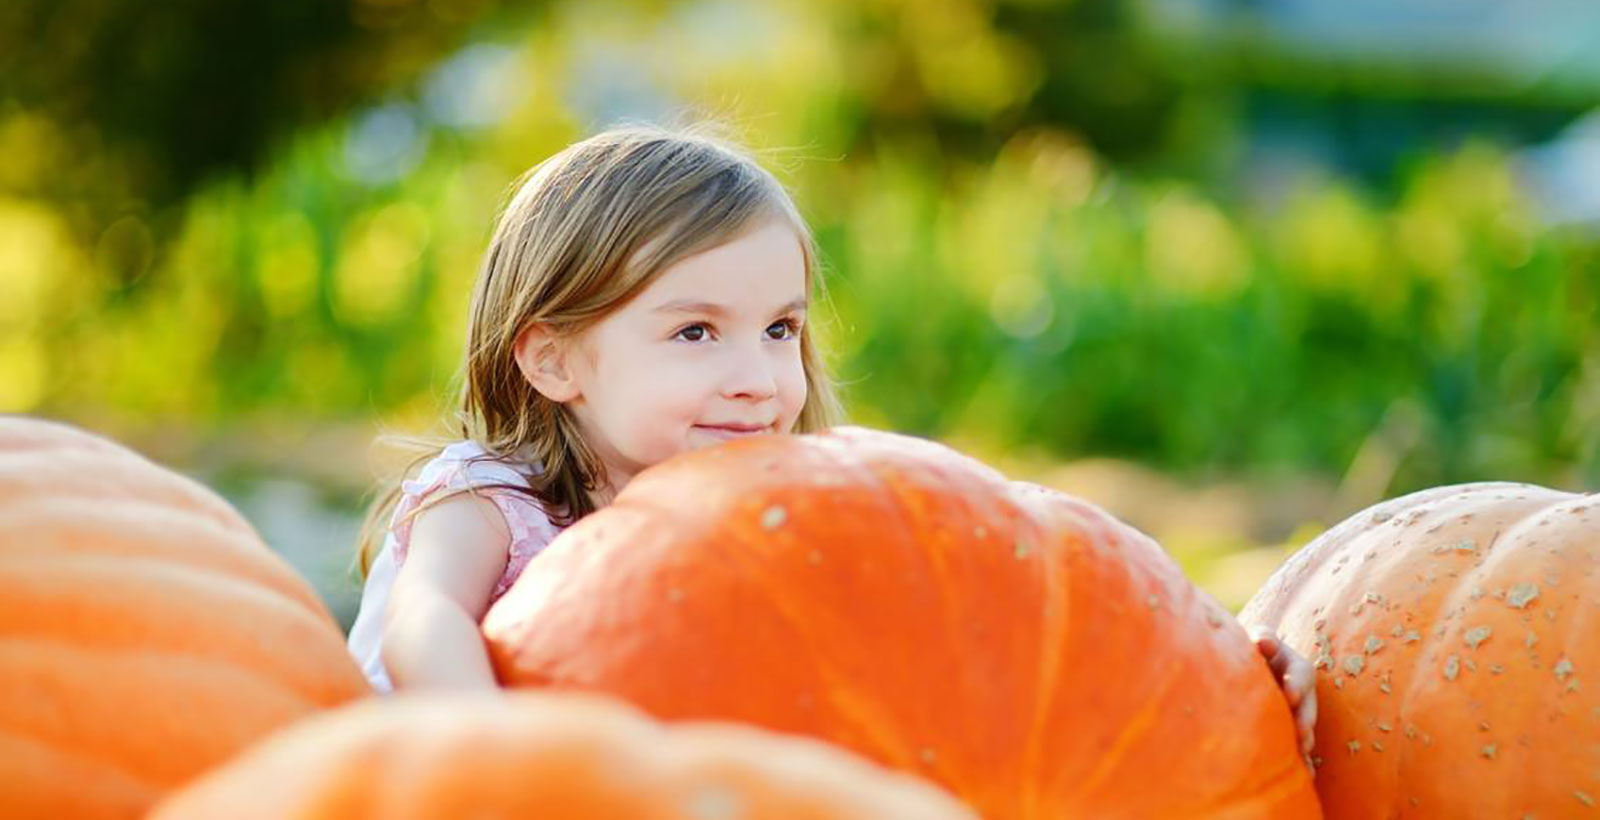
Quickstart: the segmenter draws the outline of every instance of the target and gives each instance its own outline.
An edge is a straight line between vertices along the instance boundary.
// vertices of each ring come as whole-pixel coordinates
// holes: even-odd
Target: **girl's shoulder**
[[[533,478],[540,474],[540,466],[534,461],[494,456],[474,440],[461,440],[445,447],[424,465],[415,478],[402,482],[400,499],[390,523],[390,535],[396,560],[403,561],[409,546],[411,526],[417,515],[432,503],[468,491],[494,504],[504,518],[511,537],[510,558],[513,565],[520,564],[549,542],[560,530],[545,507],[531,492]]]
[[[541,472],[539,465],[533,461],[498,457],[490,453],[476,441],[465,439],[448,445],[426,463],[415,478],[402,482],[401,489],[403,495],[422,495],[444,490],[460,490],[504,484],[522,487],[531,487],[531,480]]]

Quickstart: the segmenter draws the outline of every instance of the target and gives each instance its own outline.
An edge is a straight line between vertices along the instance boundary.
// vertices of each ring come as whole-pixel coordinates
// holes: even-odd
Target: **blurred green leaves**
[[[1488,140],[1421,154],[1381,192],[1326,171],[1293,171],[1273,197],[1250,197],[1202,163],[1194,174],[1160,171],[1194,148],[1196,113],[1229,110],[1192,95],[1203,80],[1152,48],[1119,4],[1107,2],[973,2],[556,4],[396,3],[142,6],[79,2],[13,5],[0,44],[7,85],[0,126],[0,410],[49,413],[120,431],[151,423],[246,429],[255,418],[381,419],[403,427],[426,426],[444,405],[460,350],[467,293],[505,187],[537,160],[619,116],[707,113],[730,120],[795,192],[823,247],[831,306],[820,318],[856,419],[1004,451],[1120,455],[1192,475],[1312,471],[1355,478],[1368,494],[1488,476],[1570,485],[1600,483],[1600,338],[1594,306],[1599,268],[1594,238],[1543,227],[1519,187],[1512,157]],[[468,33],[490,51],[449,52]],[[96,55],[78,62],[43,59],[54,52]]]
[[[1505,159],[1488,148],[1469,148],[1422,165],[1394,204],[1375,202],[1337,181],[1309,182],[1274,212],[1232,211],[1192,187],[1172,183],[1132,184],[1103,169],[1086,201],[1061,200],[1062,185],[1029,172],[1063,163],[1035,140],[1030,161],[999,161],[891,228],[905,253],[893,259],[857,243],[845,246],[839,267],[851,273],[837,291],[852,342],[848,371],[862,379],[854,395],[888,423],[930,433],[982,439],[995,451],[1043,444],[1056,453],[1122,455],[1187,471],[1302,469],[1341,474],[1395,406],[1418,408],[1422,429],[1378,491],[1491,475],[1571,483],[1596,480],[1596,433],[1588,422],[1600,356],[1593,243],[1539,229],[1508,185]],[[878,200],[917,202],[917,187],[889,173],[864,184]],[[872,222],[868,204],[839,224],[841,233]],[[925,401],[935,384],[941,401]]]

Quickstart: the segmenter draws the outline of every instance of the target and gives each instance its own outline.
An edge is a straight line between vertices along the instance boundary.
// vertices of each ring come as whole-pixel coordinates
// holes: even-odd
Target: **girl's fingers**
[[[1251,635],[1258,651],[1267,662],[1293,713],[1300,753],[1315,774],[1315,768],[1310,757],[1315,745],[1314,729],[1318,713],[1315,689],[1315,669],[1310,662],[1269,632],[1258,630]]]
[[[1286,653],[1291,655],[1291,661],[1284,679],[1284,688],[1293,707],[1302,754],[1309,755],[1314,747],[1314,728],[1319,711],[1315,683],[1315,669],[1309,661],[1295,653]]]
[[[1295,655],[1287,661],[1287,668],[1283,674],[1284,687],[1291,695],[1291,701],[1297,704],[1309,694],[1314,696],[1315,682],[1315,670],[1311,663],[1302,657]]]
[[[1301,753],[1309,757],[1314,745],[1314,729],[1318,713],[1315,686],[1315,668],[1307,659],[1295,652],[1275,636],[1259,632],[1254,638],[1258,651],[1267,661],[1294,715]]]
[[[1314,692],[1312,690],[1297,709],[1296,714],[1297,731],[1300,739],[1300,748],[1303,755],[1310,755],[1314,747],[1314,729],[1318,712],[1318,707]]]
[[[1289,706],[1298,714],[1300,707],[1304,700],[1304,690],[1297,688],[1288,682],[1280,679],[1280,687]]]
[[[1286,645],[1274,637],[1257,638],[1256,644],[1260,653],[1267,662],[1275,677],[1281,682],[1285,681],[1286,676],[1291,670],[1295,656],[1292,652],[1288,651]]]
[[[1282,643],[1272,636],[1268,635],[1258,635],[1253,639],[1257,650],[1273,669],[1277,673],[1283,662]]]

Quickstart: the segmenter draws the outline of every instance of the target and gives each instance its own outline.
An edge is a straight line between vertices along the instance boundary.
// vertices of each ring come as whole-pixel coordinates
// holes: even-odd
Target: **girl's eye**
[[[776,341],[783,341],[791,339],[799,334],[799,323],[792,319],[784,319],[769,326],[766,331],[769,338]]]
[[[692,324],[681,329],[673,336],[675,338],[690,342],[696,342],[703,341],[707,335],[707,328],[701,324]]]

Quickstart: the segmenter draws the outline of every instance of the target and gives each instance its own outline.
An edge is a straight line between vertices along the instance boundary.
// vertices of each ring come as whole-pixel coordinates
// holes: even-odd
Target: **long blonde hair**
[[[801,241],[808,289],[821,288],[813,236],[783,186],[747,153],[701,126],[673,130],[655,126],[630,126],[611,129],[569,146],[525,173],[503,211],[482,262],[472,294],[455,427],[493,457],[526,461],[540,466],[529,487],[511,487],[533,495],[558,523],[567,524],[593,511],[591,492],[604,477],[598,461],[570,409],[535,392],[518,368],[513,353],[519,333],[537,322],[564,336],[579,334],[630,300],[675,262],[726,243],[773,217],[789,223]],[[807,322],[799,337],[808,393],[795,432],[815,431],[834,424],[841,414],[838,401]],[[402,491],[396,479],[371,505],[361,534],[360,565],[363,575],[375,557]],[[446,442],[409,439],[417,453],[403,473],[409,474]]]

